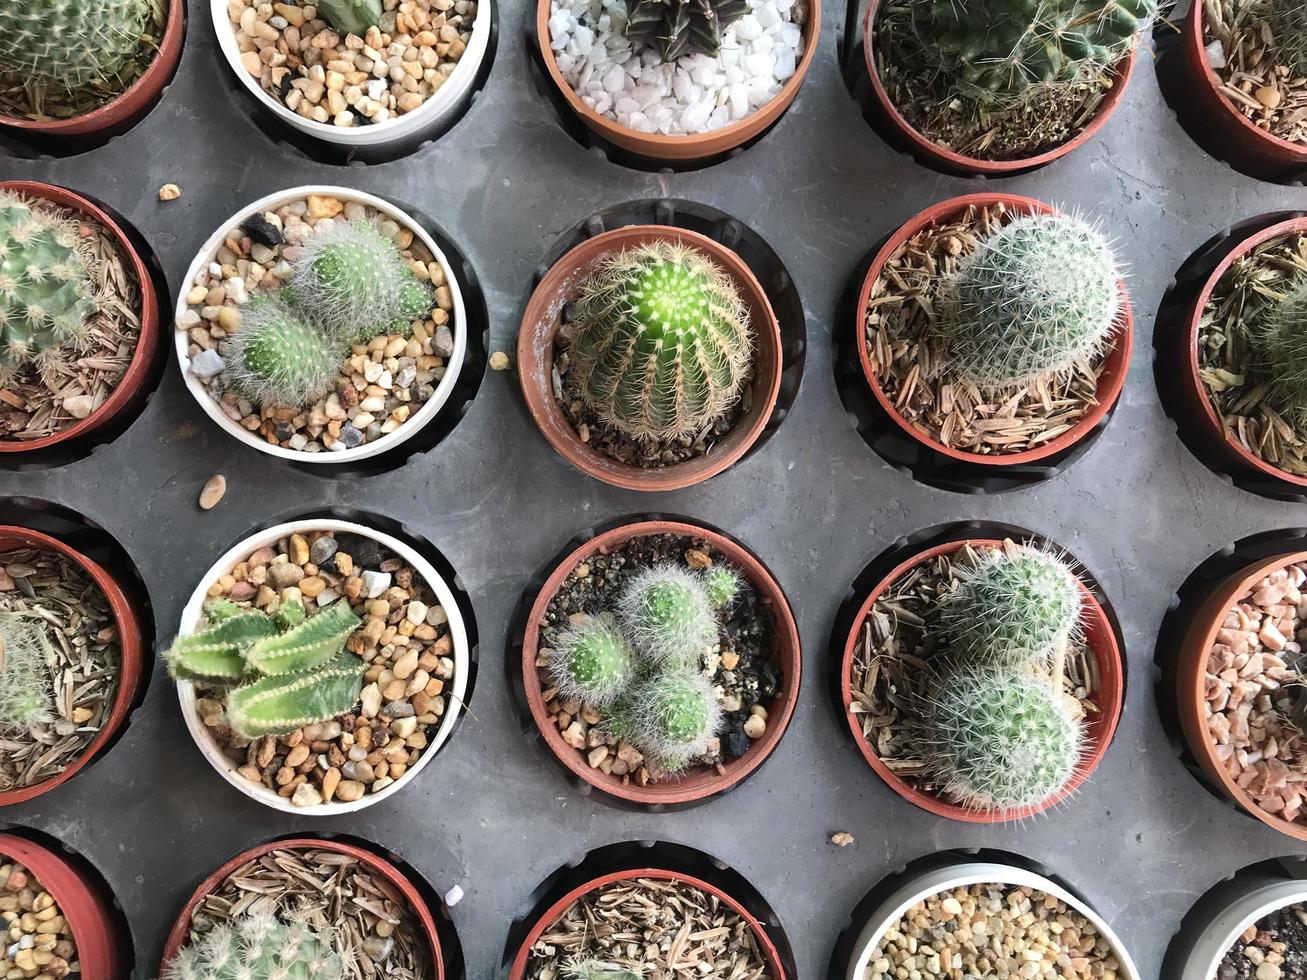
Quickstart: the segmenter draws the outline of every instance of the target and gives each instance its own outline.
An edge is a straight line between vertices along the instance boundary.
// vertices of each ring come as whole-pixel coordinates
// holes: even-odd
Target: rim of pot
[[[555,902],[535,922],[518,948],[510,972],[510,980],[523,980],[528,962],[531,948],[548,927],[578,898],[613,883],[645,878],[682,883],[712,895],[725,904],[749,926],[772,973],[772,980],[785,980],[786,975],[777,950],[762,924],[742,903],[720,888],[694,876],[659,868],[644,867],[612,872],[592,879],[574,888]]]
[[[175,318],[179,318],[189,307],[185,298],[200,271],[208,266],[228,236],[252,216],[313,195],[334,197],[345,203],[356,203],[375,209],[415,234],[443,269],[452,300],[454,323],[454,351],[446,361],[446,370],[429,399],[393,432],[349,450],[311,453],[273,445],[228,417],[217,400],[209,395],[206,384],[189,372],[189,331],[174,329],[174,353],[185,385],[207,416],[229,435],[257,451],[291,462],[329,466],[370,458],[391,450],[414,436],[438,415],[452,392],[463,366],[469,326],[461,288],[451,263],[427,231],[405,211],[369,193],[335,185],[301,185],[264,196],[236,212],[220,224],[218,230],[207,239],[188,268],[184,282],[178,292]]]
[[[534,289],[523,314],[517,340],[518,383],[530,414],[541,434],[565,460],[585,474],[613,486],[636,491],[666,491],[686,488],[710,479],[736,464],[756,443],[769,422],[779,394],[783,365],[781,328],[765,291],[743,259],[732,249],[704,235],[678,227],[658,225],[629,225],[607,231],[581,242],[556,260]],[[656,240],[667,240],[690,246],[719,265],[733,278],[753,316],[755,370],[753,405],[712,449],[690,460],[650,469],[616,461],[582,441],[553,394],[554,343],[561,324],[561,309],[585,278],[606,256],[625,248]]]
[[[1242,239],[1217,265],[1205,281],[1189,312],[1187,323],[1184,379],[1209,437],[1225,447],[1227,453],[1247,466],[1276,480],[1307,488],[1307,475],[1297,475],[1277,467],[1255,455],[1228,431],[1213,407],[1208,389],[1201,379],[1198,352],[1199,331],[1204,310],[1220,280],[1236,261],[1246,256],[1254,249],[1270,240],[1296,233],[1307,234],[1307,215],[1282,221]]]
[[[297,806],[260,783],[256,785],[239,774],[205,726],[196,709],[196,686],[188,681],[176,680],[177,694],[187,729],[207,763],[229,784],[249,798],[277,810],[303,817],[333,816],[362,810],[400,792],[432,761],[449,738],[463,707],[469,673],[470,654],[465,623],[451,589],[433,566],[406,543],[386,533],[357,523],[333,519],[302,519],[285,522],[250,535],[229,549],[211,566],[189,598],[181,614],[177,636],[190,635],[199,621],[210,584],[261,547],[272,547],[280,539],[296,533],[323,531],[354,534],[377,542],[410,564],[426,583],[445,610],[454,647],[455,673],[447,699],[446,711],[429,744],[414,764],[389,786],[351,802],[337,801],[310,806]]]
[[[86,417],[55,433],[33,440],[0,439],[0,455],[35,451],[88,434],[110,421],[140,393],[154,361],[160,329],[160,310],[152,279],[142,257],[117,220],[98,205],[79,193],[63,186],[38,181],[14,180],[0,182],[0,189],[42,200],[77,211],[101,226],[112,238],[122,260],[137,280],[141,296],[139,311],[140,325],[136,345],[126,370],[103,403]]]
[[[1089,905],[1049,878],[1012,865],[987,862],[961,862],[914,876],[879,905],[870,915],[854,946],[858,953],[850,961],[845,980],[861,980],[879,943],[890,927],[898,922],[909,908],[933,895],[976,884],[993,884],[1031,888],[1058,899],[1090,922],[1110,945],[1127,980],[1140,980],[1140,974],[1124,944],[1104,918]]]
[[[821,20],[821,0],[807,0],[809,11],[807,20],[801,29],[804,40],[804,50],[792,75],[773,98],[741,119],[719,128],[701,133],[672,135],[642,132],[620,124],[598,113],[584,102],[562,75],[551,46],[551,36],[548,24],[551,11],[551,0],[536,0],[536,32],[537,48],[547,74],[553,85],[562,94],[571,110],[584,120],[586,125],[620,147],[647,150],[649,155],[669,161],[692,161],[728,151],[755,137],[775,122],[792,103],[808,73],[819,43]]]
[[[435,970],[434,980],[444,980],[443,953],[435,921],[427,904],[407,875],[387,858],[368,848],[342,841],[307,836],[269,841],[244,851],[226,862],[206,877],[190,896],[168,935],[160,963],[160,974],[188,940],[193,913],[197,906],[218,888],[231,874],[250,861],[276,850],[324,850],[351,856],[378,872],[402,894],[428,943]]]
[[[1215,915],[1188,951],[1178,980],[1214,980],[1217,969],[1227,953],[1245,930],[1265,916],[1295,904],[1307,901],[1307,883],[1297,878],[1261,886],[1236,897]]]
[[[863,23],[864,56],[875,98],[900,133],[921,153],[951,167],[977,174],[999,176],[1043,166],[1077,149],[1092,139],[1107,122],[1123,100],[1135,67],[1138,39],[1112,68],[1113,84],[1091,118],[1077,134],[1062,144],[1033,156],[1001,161],[989,160],[958,153],[930,140],[910,123],[891,99],[879,75],[874,54],[875,16],[880,6],[880,0],[871,0]]]
[[[962,462],[991,467],[1028,465],[1048,458],[1073,446],[1095,429],[1117,403],[1123,389],[1133,349],[1134,320],[1131,302],[1123,279],[1118,275],[1117,287],[1121,297],[1119,320],[1114,328],[1112,346],[1104,356],[1095,401],[1069,430],[1030,449],[1006,454],[980,454],[946,446],[907,421],[884,392],[874,373],[867,348],[865,317],[872,288],[891,255],[917,233],[970,207],[985,207],[1004,204],[1015,214],[1061,214],[1057,209],[1034,198],[998,192],[985,192],[949,198],[927,208],[900,225],[878,250],[863,280],[855,310],[854,339],[864,380],[878,405],[899,430],[932,451]]]
[[[851,708],[853,664],[863,624],[878,598],[905,573],[942,555],[954,553],[969,545],[975,547],[1003,547],[1001,539],[977,538],[945,542],[918,552],[897,565],[872,588],[858,610],[844,644],[841,665],[841,694],[844,720],[862,757],[880,778],[901,798],[935,815],[962,822],[992,824],[1021,820],[1049,809],[1072,797],[1099,765],[1112,743],[1122,713],[1124,696],[1124,673],[1121,651],[1115,635],[1097,598],[1077,576],[1085,607],[1084,622],[1086,641],[1097,663],[1102,686],[1095,699],[1100,711],[1086,722],[1086,748],[1072,778],[1060,790],[1043,801],[1023,807],[988,810],[972,809],[910,785],[883,763],[863,733]]]
[[[130,602],[112,575],[94,560],[50,535],[15,525],[0,525],[0,554],[23,548],[32,548],[56,553],[75,563],[93,582],[109,606],[119,635],[119,670],[118,682],[111,708],[100,729],[78,756],[61,772],[31,786],[0,792],[0,807],[25,802],[49,792],[72,778],[95,759],[126,722],[142,679],[144,665],[143,646],[138,618]]]
[[[553,755],[576,777],[602,793],[640,805],[678,805],[710,798],[737,786],[763,764],[781,742],[792,718],[801,684],[802,662],[800,639],[793,612],[778,582],[763,562],[748,549],[725,536],[698,525],[680,521],[651,520],[623,524],[602,533],[578,546],[556,565],[535,598],[526,621],[521,654],[522,679],[534,724]],[[760,595],[766,598],[776,633],[775,659],[783,677],[782,687],[772,700],[763,737],[752,743],[744,755],[723,765],[720,773],[714,769],[640,787],[591,767],[578,751],[566,743],[547,713],[536,665],[544,613],[578,563],[599,553],[610,553],[633,540],[661,534],[703,539],[738,567]]]
[[[323,123],[301,116],[263,90],[261,85],[243,66],[236,39],[236,26],[229,21],[226,0],[209,0],[210,16],[219,47],[228,66],[245,90],[252,95],[284,124],[331,144],[356,147],[382,146],[420,133],[429,126],[437,123],[465,97],[488,51],[492,19],[492,0],[481,0],[465,52],[440,88],[416,109],[377,124],[349,127],[336,127],[332,122]]]
[[[1307,562],[1307,551],[1289,551],[1251,563],[1230,575],[1210,592],[1191,620],[1180,649],[1177,676],[1177,703],[1186,743],[1210,781],[1242,810],[1268,826],[1298,840],[1307,840],[1307,823],[1292,822],[1265,811],[1229,775],[1224,765],[1215,755],[1209,739],[1206,717],[1206,665],[1213,644],[1227,614],[1257,581],[1276,570],[1290,564]]]

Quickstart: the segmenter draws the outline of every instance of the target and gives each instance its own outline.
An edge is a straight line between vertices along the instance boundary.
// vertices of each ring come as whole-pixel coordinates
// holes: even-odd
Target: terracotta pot
[[[787,728],[797,700],[801,676],[800,640],[793,614],[781,588],[761,561],[742,545],[707,528],[684,522],[660,520],[628,523],[601,533],[576,548],[556,566],[536,597],[528,616],[522,648],[521,671],[530,713],[551,752],[574,776],[611,797],[646,806],[675,806],[702,800],[733,788],[761,766],[778,745]],[[540,642],[540,629],[549,605],[576,564],[596,555],[613,553],[633,539],[666,533],[704,539],[737,566],[773,613],[777,641],[776,660],[782,676],[782,685],[768,711],[768,723],[763,736],[752,744],[744,755],[723,765],[716,771],[696,771],[679,778],[642,786],[591,767],[577,750],[567,744],[546,709],[536,663]]]
[[[1108,351],[1099,377],[1095,404],[1067,431],[1031,449],[1007,454],[978,454],[946,446],[909,423],[882,389],[874,374],[865,340],[865,313],[874,283],[895,250],[924,228],[946,221],[968,207],[982,208],[1002,204],[1016,214],[1053,214],[1056,209],[1030,197],[990,192],[955,197],[929,207],[901,226],[878,250],[863,281],[855,310],[854,341],[864,377],[877,404],[894,424],[906,435],[934,452],[962,462],[993,467],[1029,465],[1052,457],[1071,447],[1095,429],[1111,410],[1121,393],[1130,361],[1133,342],[1133,315],[1124,281],[1117,280],[1122,299],[1122,313],[1112,348]]]
[[[1291,822],[1261,809],[1244,789],[1238,786],[1215,754],[1208,732],[1206,702],[1206,668],[1211,648],[1228,611],[1252,591],[1252,587],[1266,575],[1286,565],[1307,561],[1307,550],[1275,555],[1245,567],[1231,575],[1212,591],[1195,613],[1184,636],[1177,660],[1176,677],[1177,710],[1189,750],[1210,783],[1247,812],[1268,826],[1299,840],[1307,841],[1307,824]]]
[[[119,682],[108,718],[82,754],[59,774],[32,786],[0,793],[0,807],[25,802],[46,793],[70,779],[92,761],[125,724],[143,678],[142,634],[136,612],[116,581],[102,566],[56,538],[31,529],[0,524],[0,553],[29,548],[56,552],[73,562],[92,579],[109,604],[119,634],[120,650]]]
[[[912,126],[891,100],[877,70],[874,41],[876,16],[881,0],[870,0],[864,23],[864,55],[874,95],[885,117],[910,147],[915,156],[948,172],[966,175],[1007,176],[1041,167],[1073,151],[1094,137],[1123,100],[1134,67],[1136,51],[1133,46],[1114,69],[1114,82],[1089,122],[1073,137],[1057,147],[1031,157],[1003,160],[989,160],[957,153],[931,140]]]
[[[1202,114],[1206,125],[1210,127],[1214,143],[1226,148],[1235,161],[1268,175],[1291,174],[1307,169],[1307,146],[1282,139],[1257,126],[1239,111],[1221,91],[1219,79],[1207,59],[1202,1],[1191,4],[1189,16],[1185,19],[1181,41],[1182,63],[1189,82],[1188,94]]]
[[[53,898],[70,927],[81,968],[79,980],[121,980],[125,975],[126,963],[114,923],[113,906],[101,883],[63,854],[20,836],[0,833],[0,858],[15,860],[26,868]]]
[[[185,0],[170,0],[162,39],[153,60],[144,72],[123,92],[105,104],[84,114],[65,119],[31,120],[0,114],[0,127],[8,127],[35,135],[61,137],[79,137],[91,135],[115,135],[127,130],[149,111],[173,76],[179,64],[185,34],[186,8]]]
[[[1124,665],[1121,651],[1111,625],[1098,601],[1081,581],[1085,612],[1083,624],[1085,639],[1098,667],[1101,685],[1096,700],[1099,710],[1085,725],[1085,749],[1075,775],[1061,791],[1041,802],[1027,807],[997,810],[975,810],[945,800],[935,794],[922,791],[907,783],[882,762],[851,711],[853,664],[863,624],[877,599],[899,578],[910,570],[941,555],[954,553],[966,545],[1001,547],[1003,542],[997,539],[974,539],[945,542],[920,552],[900,563],[874,586],[858,610],[844,645],[841,668],[841,693],[845,719],[860,753],[873,770],[902,798],[935,815],[966,822],[991,824],[1020,820],[1046,810],[1067,799],[1087,780],[1107,752],[1119,722],[1124,700]]]
[[[777,950],[761,923],[752,913],[733,897],[711,884],[692,876],[658,868],[635,868],[602,875],[571,890],[552,905],[535,922],[519,947],[510,969],[509,980],[524,980],[531,948],[557,918],[575,901],[583,895],[614,883],[644,878],[680,882],[712,895],[738,915],[748,926],[766,960],[771,980],[785,980],[786,975]]]
[[[1274,224],[1242,240],[1216,266],[1203,284],[1190,308],[1185,332],[1177,337],[1184,346],[1177,352],[1183,363],[1182,369],[1176,372],[1184,396],[1192,413],[1208,440],[1234,464],[1260,473],[1276,481],[1298,487],[1307,487],[1307,476],[1292,474],[1258,457],[1240,442],[1223,424],[1212,404],[1208,391],[1199,374],[1198,346],[1199,330],[1203,311],[1218,283],[1236,261],[1264,243],[1294,233],[1307,233],[1307,217],[1299,217]]]
[[[344,842],[309,837],[268,841],[235,856],[203,880],[188,900],[167,938],[159,972],[163,974],[167,966],[184,946],[189,935],[192,916],[197,907],[233,873],[247,863],[273,851],[282,850],[323,850],[353,857],[386,880],[404,897],[415,916],[420,930],[427,940],[434,965],[434,980],[445,980],[443,956],[435,920],[425,901],[407,876],[392,862],[371,850]]]
[[[37,451],[91,433],[140,404],[148,394],[145,386],[160,355],[158,338],[160,327],[158,301],[151,276],[141,256],[118,222],[99,206],[80,194],[59,186],[31,181],[0,181],[0,190],[42,199],[79,212],[102,226],[111,236],[120,252],[123,262],[138,282],[141,295],[139,338],[127,370],[101,406],[86,417],[61,431],[39,439],[27,440],[0,440],[0,454]]]
[[[816,53],[820,32],[821,0],[808,0],[809,14],[803,29],[804,51],[794,73],[772,100],[741,120],[709,132],[690,135],[669,135],[642,133],[624,126],[596,112],[584,103],[562,76],[550,44],[549,20],[552,0],[536,0],[536,36],[537,52],[552,84],[562,95],[570,108],[593,133],[623,150],[652,159],[683,164],[704,163],[739,147],[763,133],[776,122],[794,100]]]
[[[566,460],[590,476],[617,487],[643,491],[669,491],[694,485],[721,473],[741,458],[758,439],[770,418],[779,394],[782,365],[781,333],[778,322],[761,284],[736,252],[703,235],[681,228],[657,225],[632,225],[604,232],[577,245],[557,260],[533,291],[522,318],[517,344],[519,382],[530,414],[547,440]],[[582,283],[614,252],[655,241],[668,241],[696,248],[723,268],[735,283],[749,311],[755,337],[753,396],[751,408],[709,452],[691,460],[659,468],[645,468],[619,463],[581,441],[553,394],[554,341],[561,325],[563,305],[574,299]]]

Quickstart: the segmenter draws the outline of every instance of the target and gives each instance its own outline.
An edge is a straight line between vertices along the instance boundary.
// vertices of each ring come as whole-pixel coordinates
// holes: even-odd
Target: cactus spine
[[[1270,28],[1275,53],[1279,62],[1287,67],[1297,76],[1307,75],[1307,8],[1298,0],[1268,0],[1265,9],[1265,19]]]
[[[221,923],[202,936],[192,937],[165,969],[162,980],[344,980],[346,973],[342,958],[333,948],[332,939],[302,923],[282,923],[267,911],[246,916],[233,923]]]
[[[0,73],[9,73],[77,95],[115,95],[129,79],[123,74],[142,51],[143,44],[161,18],[152,0],[80,0],[76,3],[56,3],[51,0],[7,0],[0,8]]]
[[[550,660],[551,673],[562,697],[580,699],[583,703],[600,708],[606,707],[624,691],[632,676],[632,656],[625,638],[613,627],[596,620],[565,634]]]
[[[624,251],[605,260],[601,268],[583,284],[573,310],[572,372],[588,405],[605,422],[640,440],[670,440],[696,434],[725,414],[739,399],[751,361],[752,337],[748,312],[731,278],[710,259],[695,250],[664,240]]]
[[[669,771],[680,771],[691,759],[706,752],[709,740],[720,730],[722,715],[720,705],[707,679],[701,674],[678,670],[650,677],[633,691],[630,700],[631,722],[635,731],[637,745],[658,764]]]
[[[226,345],[226,377],[230,385],[258,406],[306,407],[331,390],[339,373],[342,358],[340,346],[302,319],[297,311],[274,295],[260,297],[244,308],[240,327]]]
[[[1307,430],[1307,275],[1292,283],[1283,297],[1266,308],[1252,335],[1259,371],[1266,379],[1269,402],[1298,430]]]
[[[44,620],[35,615],[16,612],[2,612],[0,616],[0,730],[22,728],[44,718],[51,704],[53,682],[48,665],[54,660]]]
[[[654,664],[697,668],[701,657],[717,639],[718,632],[715,614],[699,578],[673,564],[650,567],[637,575],[624,589],[618,604],[618,615],[626,634],[638,651]]]
[[[659,51],[664,62],[672,62],[687,53],[717,54],[722,42],[722,31],[750,10],[747,0],[631,0],[623,35],[635,44],[653,46]]]

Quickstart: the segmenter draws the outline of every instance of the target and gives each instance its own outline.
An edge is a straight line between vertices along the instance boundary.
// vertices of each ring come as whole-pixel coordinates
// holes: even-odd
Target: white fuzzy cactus
[[[284,923],[270,913],[258,913],[239,919],[235,924],[223,923],[196,939],[192,939],[165,968],[162,980],[344,980],[345,970],[342,958],[333,948],[331,937],[325,936],[303,923]]]

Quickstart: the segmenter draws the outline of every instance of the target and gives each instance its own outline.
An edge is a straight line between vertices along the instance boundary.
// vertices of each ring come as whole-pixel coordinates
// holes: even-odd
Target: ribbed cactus
[[[89,335],[89,320],[99,309],[93,259],[87,243],[79,236],[76,222],[63,217],[43,203],[0,190],[0,382],[28,364],[42,368],[64,359],[72,360]],[[0,35],[6,14],[0,9]]]
[[[1290,285],[1284,296],[1268,305],[1252,332],[1259,373],[1266,379],[1270,403],[1297,428],[1307,431],[1307,276],[1303,276]]]
[[[562,697],[578,699],[588,705],[601,708],[609,705],[625,690],[633,674],[632,654],[625,639],[617,629],[598,621],[592,621],[568,632],[555,647],[550,663],[550,671]]]
[[[1080,762],[1082,738],[1081,727],[1045,680],[1024,672],[991,670],[962,670],[945,679],[926,706],[919,737],[931,776],[943,786],[949,795],[967,807],[988,810],[1018,808],[1043,802],[1063,788],[1074,775]]]
[[[243,308],[241,325],[225,346],[226,378],[229,385],[258,406],[307,407],[331,390],[340,371],[343,357],[341,346],[301,317],[298,311],[274,295],[260,296]]]
[[[1307,75],[1307,7],[1299,0],[1267,0],[1264,7],[1266,21],[1270,29],[1275,53],[1280,64],[1285,65],[1297,76]]]
[[[629,701],[630,720],[634,730],[636,743],[643,752],[668,771],[678,771],[691,759],[705,752],[710,739],[716,735],[721,725],[721,709],[708,680],[701,674],[685,670],[654,675],[633,689]]]
[[[333,947],[333,939],[301,923],[283,923],[271,913],[253,913],[230,923],[221,923],[202,935],[191,939],[165,967],[162,980],[345,980],[345,964]]]
[[[1080,360],[1094,357],[1107,347],[1123,308],[1117,263],[1111,247],[1098,230],[1081,219],[1060,215],[1032,214],[1016,218],[979,243],[941,287],[937,324],[951,368],[984,389],[1021,386],[1038,378],[1064,375]]]
[[[950,79],[956,95],[984,102],[1000,102],[1018,97],[1033,85],[1083,80],[1109,66],[1130,49],[1138,35],[1148,28],[1157,10],[1155,0],[981,0],[917,0],[911,5],[917,36],[923,46],[920,61]]]
[[[625,587],[618,601],[618,616],[625,633],[640,654],[653,664],[697,668],[701,657],[718,638],[718,626],[713,609],[698,577],[674,565],[660,565],[646,569],[634,577]]]
[[[1061,558],[1030,548],[1022,548],[1014,552],[996,549],[985,553],[973,568],[960,571],[961,582],[940,608],[940,619],[950,650],[958,661],[987,665],[1017,667],[1046,661],[1055,646],[1068,640],[1079,628],[1083,601],[1079,578]]]
[[[228,611],[226,607],[220,607],[220,617],[211,620],[209,627],[176,640],[163,656],[174,676],[183,679],[235,680],[250,672],[245,655],[255,643],[278,632],[276,622],[258,610]]]
[[[315,616],[307,619],[279,634],[258,639],[246,652],[245,657],[248,666],[262,675],[296,674],[311,670],[329,662],[341,651],[352,633],[359,627],[361,621],[345,601],[337,601]]]
[[[563,980],[641,980],[638,975],[624,968],[593,958],[572,957],[564,963],[562,974]]]
[[[226,705],[227,719],[233,730],[246,738],[285,734],[312,723],[327,721],[351,710],[359,701],[364,665],[360,658],[349,653],[340,653],[331,661],[307,672],[268,676],[236,688],[228,695]]]
[[[702,573],[703,588],[710,604],[715,609],[722,609],[729,605],[735,598],[738,592],[740,584],[740,576],[732,569],[722,566],[717,566]]]
[[[118,86],[129,79],[119,77],[138,54],[159,18],[153,0],[7,0],[0,7],[0,73],[10,73],[78,95],[98,93],[115,94]]]
[[[334,28],[342,34],[353,34],[361,38],[365,35],[369,27],[378,25],[382,14],[382,0],[318,0],[316,6],[319,14]]]
[[[24,727],[42,718],[51,706],[54,683],[49,670],[54,658],[48,634],[49,626],[40,616],[18,612],[1,612],[0,617],[0,730]]]
[[[661,240],[624,251],[605,260],[600,269],[583,284],[571,313],[574,334],[571,371],[587,404],[601,420],[640,440],[669,440],[696,434],[726,413],[739,399],[751,360],[752,338],[748,312],[731,278],[709,258],[694,249]]]
[[[654,46],[660,53],[665,62],[672,62],[685,53],[717,54],[722,42],[722,31],[750,10],[747,0],[631,0],[623,35],[635,44]]]

